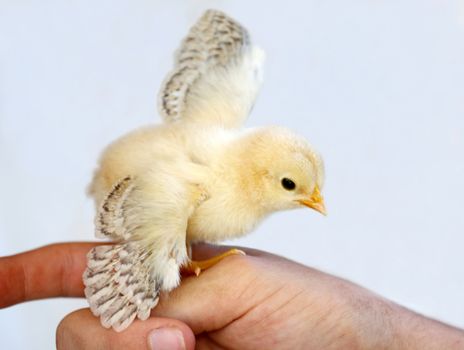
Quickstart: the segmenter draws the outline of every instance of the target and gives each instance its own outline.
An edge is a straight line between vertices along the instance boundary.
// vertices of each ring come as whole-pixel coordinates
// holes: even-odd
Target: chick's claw
[[[187,265],[183,267],[183,272],[187,274],[194,274],[198,277],[202,271],[207,269],[213,266],[225,258],[229,256],[238,255],[247,255],[244,251],[237,249],[233,248],[221,254],[206,260],[198,261],[191,260]]]

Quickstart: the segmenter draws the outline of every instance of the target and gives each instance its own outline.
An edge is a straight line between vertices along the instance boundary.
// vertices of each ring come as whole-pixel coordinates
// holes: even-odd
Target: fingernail
[[[178,329],[173,327],[165,327],[156,329],[150,332],[148,338],[148,342],[151,350],[184,350],[186,349],[184,340],[182,332]]]

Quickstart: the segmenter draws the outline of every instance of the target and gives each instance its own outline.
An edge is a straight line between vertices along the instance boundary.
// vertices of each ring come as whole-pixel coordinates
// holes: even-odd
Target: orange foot
[[[207,269],[213,266],[223,259],[229,256],[234,255],[247,255],[241,250],[233,248],[219,255],[206,260],[201,261],[197,261],[191,260],[187,265],[183,267],[183,271],[190,274],[194,274],[198,277],[202,271]]]

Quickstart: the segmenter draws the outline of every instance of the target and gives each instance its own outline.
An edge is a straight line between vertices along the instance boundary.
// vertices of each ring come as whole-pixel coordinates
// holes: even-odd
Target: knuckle
[[[87,309],[81,309],[73,312],[65,316],[60,322],[57,327],[56,332],[56,345],[57,349],[88,349],[88,341],[89,335],[85,333],[88,331],[88,327],[83,326],[86,319],[86,313],[89,312]]]
[[[72,327],[70,327],[70,321],[73,313],[67,315],[62,319],[58,325],[56,332],[56,345],[57,349],[69,349],[76,348],[71,345],[75,343],[76,335]]]
[[[238,270],[242,272],[250,272],[248,273],[256,272],[257,268],[257,267],[252,256],[246,255],[235,255],[226,259],[228,264],[230,268]]]

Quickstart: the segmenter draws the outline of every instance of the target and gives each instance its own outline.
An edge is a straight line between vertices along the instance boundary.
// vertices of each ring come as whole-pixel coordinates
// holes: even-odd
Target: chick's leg
[[[206,260],[198,261],[191,260],[187,265],[183,267],[183,271],[191,274],[200,275],[201,271],[205,270],[213,266],[219,262],[223,259],[229,256],[236,255],[247,255],[241,250],[233,248],[221,254]],[[188,249],[189,255],[190,256],[191,249]]]

